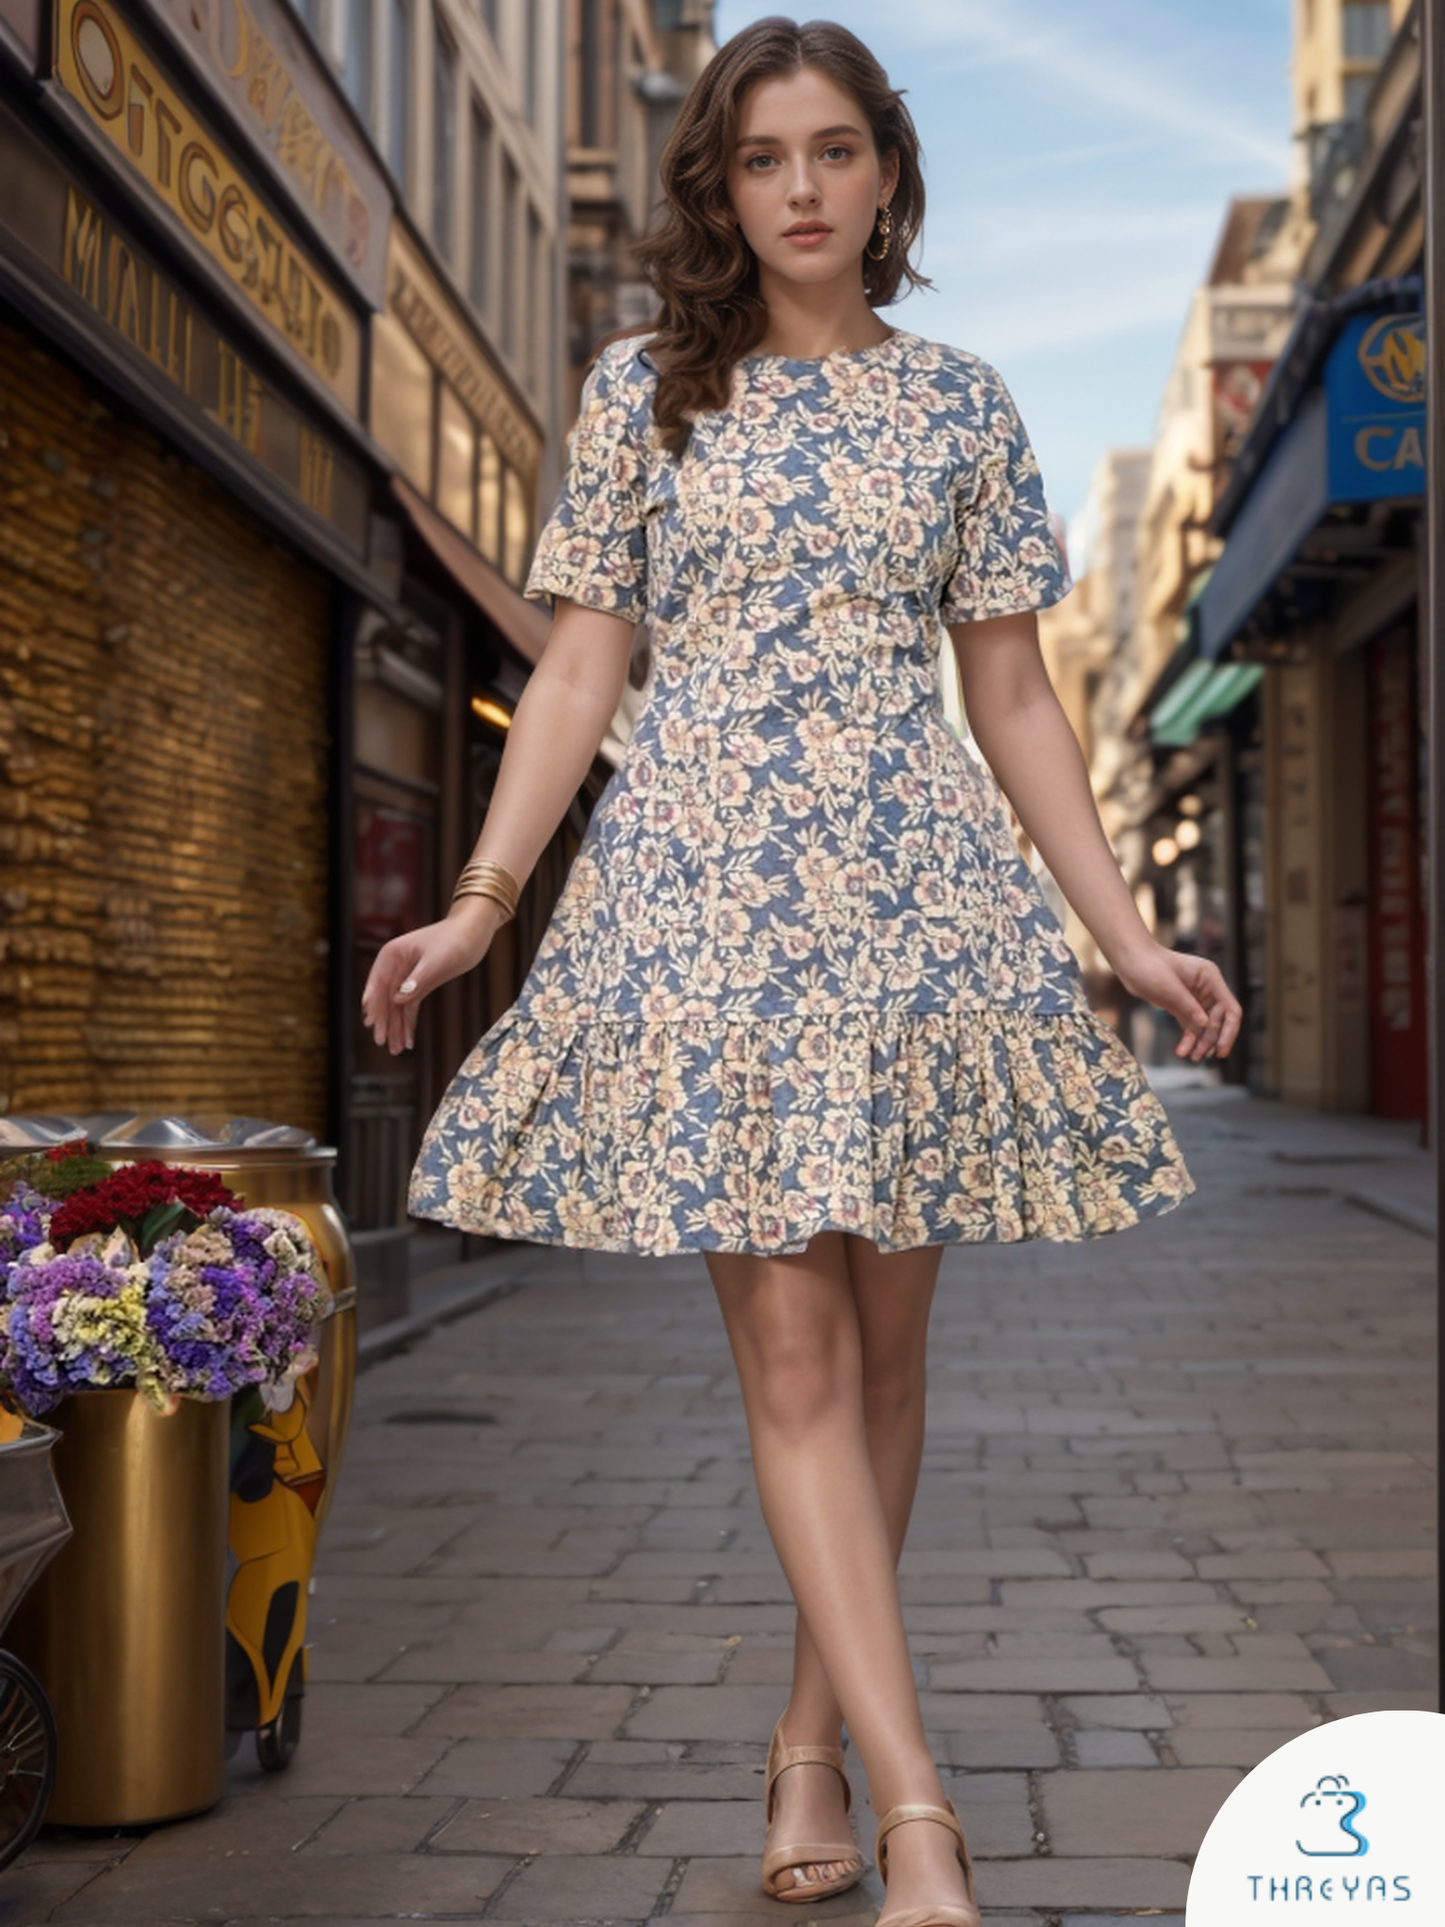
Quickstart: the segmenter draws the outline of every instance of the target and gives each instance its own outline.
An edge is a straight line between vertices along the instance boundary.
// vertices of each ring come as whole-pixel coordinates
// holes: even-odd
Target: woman
[[[1071,586],[1048,525],[1037,465],[1004,383],[978,358],[887,326],[875,310],[921,279],[908,260],[924,211],[917,139],[903,103],[865,47],[842,28],[769,19],[721,49],[688,97],[662,160],[666,221],[642,251],[663,305],[656,329],[603,348],[587,379],[563,491],[534,558],[527,593],[554,598],[552,636],[517,710],[486,824],[449,915],[381,951],[362,1000],[378,1042],[408,1049],[425,995],[478,963],[589,766],[623,690],[634,622],[650,621],[655,681],[624,760],[599,802],[522,992],[464,1063],[428,1130],[413,1177],[412,1210],[473,1231],[614,1251],[704,1253],[739,1371],[763,1510],[799,1610],[792,1691],[769,1754],[764,1885],[776,1898],[809,1903],[860,1879],[840,1750],[842,1721],[867,1768],[888,1895],[882,1927],[978,1927],[969,1852],[926,1745],[895,1580],[922,1455],[926,1327],[943,1244],[984,1239],[1084,1239],[1168,1210],[1194,1188],[1160,1107],[1125,1045],[1089,1011],[1071,951],[1010,835],[999,786],[1126,988],[1175,1016],[1187,1060],[1228,1053],[1241,1012],[1213,964],[1163,948],[1144,927],[1101,830],[1082,758],[1041,665],[1035,613]],[[936,684],[940,618],[957,654],[971,728],[997,784],[947,729]]]

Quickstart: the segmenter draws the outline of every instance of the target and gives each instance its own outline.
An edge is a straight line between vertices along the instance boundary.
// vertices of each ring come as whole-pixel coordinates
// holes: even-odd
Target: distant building
[[[1121,751],[1133,752],[1125,738],[1127,694],[1136,684],[1138,533],[1152,457],[1149,448],[1107,450],[1094,468],[1085,502],[1067,532],[1067,552],[1076,587],[1064,601],[1039,613],[1040,641],[1050,677],[1090,767],[1097,793],[1107,794]],[[1102,973],[1104,966],[1091,937],[1066,904],[1061,907],[1067,933],[1087,971]],[[1106,819],[1105,828],[1116,832],[1121,826]]]
[[[566,283],[566,419],[574,417],[586,372],[597,347],[620,331],[647,323],[656,313],[656,296],[639,272],[633,250],[652,222],[659,201],[658,160],[682,101],[716,49],[712,31],[713,0],[566,0],[567,55],[565,93],[567,232]],[[646,623],[636,629],[628,682],[602,751],[612,762],[620,760],[648,685],[652,660]]]

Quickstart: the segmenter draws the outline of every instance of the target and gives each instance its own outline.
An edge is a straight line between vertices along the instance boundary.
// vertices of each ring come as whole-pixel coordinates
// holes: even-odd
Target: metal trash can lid
[[[103,1151],[195,1152],[209,1149],[262,1154],[278,1150],[326,1157],[329,1147],[320,1146],[315,1136],[299,1127],[251,1117],[156,1115],[117,1111],[74,1116],[27,1114],[0,1116],[0,1148],[36,1149],[84,1138]]]

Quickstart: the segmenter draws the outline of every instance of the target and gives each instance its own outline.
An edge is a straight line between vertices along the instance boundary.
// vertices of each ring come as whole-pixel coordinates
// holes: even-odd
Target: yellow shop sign
[[[358,407],[361,339],[358,321],[219,142],[197,118],[107,0],[57,0],[56,73],[64,87],[185,229],[273,328],[353,414]]]

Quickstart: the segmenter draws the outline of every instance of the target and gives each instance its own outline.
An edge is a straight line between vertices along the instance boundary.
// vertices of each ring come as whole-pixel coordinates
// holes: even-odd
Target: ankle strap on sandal
[[[843,1782],[845,1811],[851,1811],[851,1791],[840,1748],[824,1746],[789,1746],[782,1740],[782,1723],[780,1719],[772,1736],[768,1751],[765,1809],[767,1819],[772,1817],[775,1783],[781,1773],[792,1766],[803,1764],[821,1764],[831,1767]]]
[[[887,1867],[887,1838],[896,1827],[911,1821],[928,1820],[945,1827],[955,1835],[959,1857],[967,1875],[971,1877],[971,1863],[963,1830],[950,1801],[944,1805],[917,1803],[901,1803],[887,1810],[878,1823],[875,1848],[875,1857],[880,1874],[886,1881]]]

